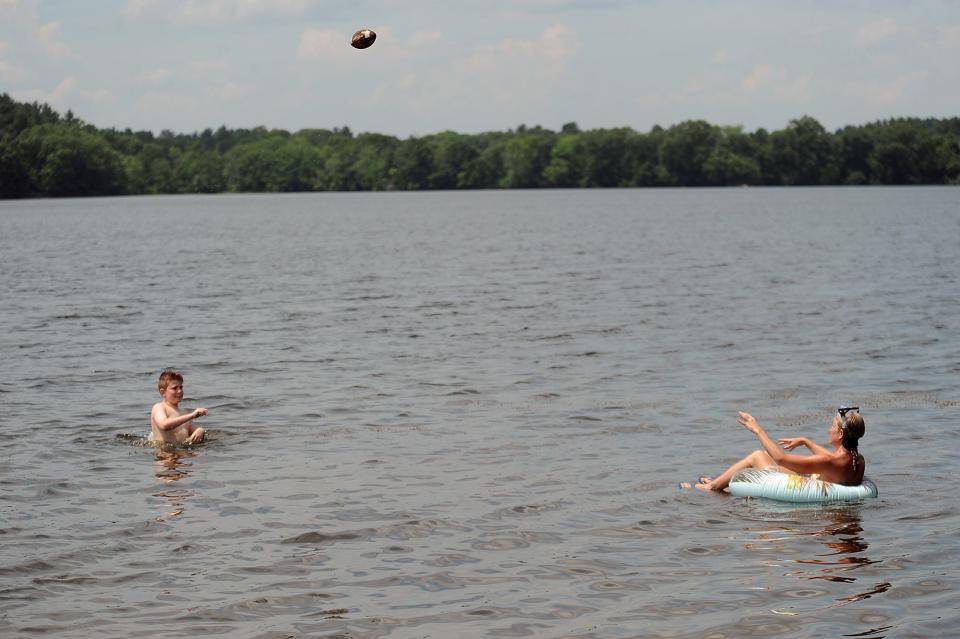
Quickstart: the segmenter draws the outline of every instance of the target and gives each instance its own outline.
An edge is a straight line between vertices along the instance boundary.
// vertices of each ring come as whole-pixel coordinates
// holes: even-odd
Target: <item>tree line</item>
[[[560,188],[775,185],[883,185],[960,184],[960,118],[937,119],[899,118],[829,131],[808,115],[792,120],[783,130],[747,132],[736,126],[716,126],[700,120],[683,122],[667,128],[656,126],[644,134],[629,128],[582,130],[573,122],[558,130],[521,126],[505,132],[462,134],[450,131],[404,139],[376,133],[353,134],[349,128],[305,129],[295,132],[267,128],[206,130],[189,134],[109,129],[100,129],[41,103],[22,103],[0,93],[0,198],[191,193],[528,188]]]

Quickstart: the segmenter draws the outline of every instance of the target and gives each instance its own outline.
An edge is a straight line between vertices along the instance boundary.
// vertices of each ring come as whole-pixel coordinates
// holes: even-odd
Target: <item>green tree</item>
[[[839,170],[834,158],[831,138],[817,120],[809,116],[805,116],[792,120],[786,129],[771,134],[770,141],[772,152],[772,159],[775,165],[779,184],[788,185],[815,185],[837,183],[839,176]]]
[[[498,184],[501,188],[534,188],[543,186],[543,173],[550,160],[550,156],[554,136],[549,132],[541,130],[524,130],[524,134],[515,136],[510,139],[504,144],[502,157],[503,167],[503,173]]]
[[[580,137],[577,133],[568,131],[558,137],[551,150],[549,162],[543,171],[543,182],[545,186],[560,188],[580,187],[582,176],[582,157],[580,147]]]
[[[486,145],[475,159],[468,164],[462,172],[459,183],[462,188],[475,189],[485,189],[498,188],[504,171],[503,164],[504,150],[506,143],[506,137],[497,140],[485,139]]]
[[[353,144],[354,150],[351,156],[353,160],[349,173],[354,177],[356,190],[379,191],[389,188],[389,180],[390,170],[399,142],[395,137],[378,134],[365,133],[356,137]]]
[[[837,133],[838,163],[842,182],[851,185],[868,183],[870,179],[871,169],[868,161],[874,147],[874,136],[866,129],[862,127],[846,127]]]
[[[674,126],[668,129],[660,149],[662,164],[675,179],[677,184],[683,186],[702,186],[711,183],[705,171],[705,165],[716,147],[719,137],[719,129],[703,121],[688,121]]]
[[[223,174],[228,190],[242,192],[288,192],[313,190],[321,164],[321,156],[314,147],[304,140],[276,134],[255,141],[235,146],[224,155]]]
[[[909,146],[896,140],[879,142],[873,149],[868,160],[871,172],[881,184],[918,184],[920,181],[916,155]]]
[[[21,198],[31,196],[29,169],[23,157],[22,151],[18,146],[8,142],[1,142],[0,147],[0,198]]]
[[[173,168],[170,155],[172,149],[159,141],[154,141],[143,145],[139,153],[135,155],[133,161],[124,163],[128,182],[132,192],[140,194],[152,194],[173,193],[177,192]]]
[[[754,138],[744,133],[740,127],[725,127],[719,130],[720,135],[716,146],[704,164],[704,170],[708,183],[715,186],[759,185],[763,183],[762,171],[755,157],[758,151],[758,145]]]
[[[536,126],[519,125],[515,130],[467,135],[449,131],[401,141],[395,137],[373,133],[355,134],[347,127],[304,129],[295,133],[261,127],[246,129],[208,128],[198,133],[153,132],[94,128],[68,112],[62,117],[47,105],[20,103],[0,93],[0,197],[187,192],[491,188],[662,186],[758,184],[783,185],[849,184],[960,184],[960,118],[885,120],[828,133],[812,116],[792,120],[784,130],[744,132],[741,127],[717,127],[702,121],[683,122],[666,130],[656,125],[646,134],[623,128],[582,131],[573,121],[564,124],[559,134]]]
[[[626,181],[629,168],[626,160],[628,129],[597,129],[581,134],[578,147],[580,176],[579,187],[613,187],[620,186]]]
[[[30,103],[21,103],[14,100],[6,93],[1,93],[0,98],[0,141],[12,140],[28,129],[44,124],[55,124],[61,121],[59,114],[46,104]]]
[[[120,156],[99,136],[84,130],[75,125],[59,124],[42,124],[28,129],[17,137],[16,145],[28,169],[29,190],[31,194],[47,197],[65,197],[121,194],[124,190],[123,170]]]
[[[412,137],[400,143],[397,149],[394,159],[394,166],[391,174],[395,188],[403,190],[413,190],[429,188],[430,177],[433,172],[433,152],[429,145],[424,139]]]
[[[717,146],[704,164],[704,172],[709,184],[716,186],[756,185],[762,182],[761,170],[754,159],[737,154],[725,146]]]
[[[173,167],[173,182],[178,185],[178,191],[184,193],[218,193],[226,190],[226,182],[224,174],[224,165],[222,156],[205,150],[201,146],[184,153]]]
[[[465,180],[465,170],[477,157],[479,153],[477,146],[469,136],[450,131],[446,131],[439,134],[428,136],[426,140],[432,150],[433,155],[431,164],[432,171],[428,178],[429,189],[452,189],[461,188]]]

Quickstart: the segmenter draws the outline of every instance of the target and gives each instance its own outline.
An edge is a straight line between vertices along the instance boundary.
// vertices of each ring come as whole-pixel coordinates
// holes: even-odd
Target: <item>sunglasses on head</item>
[[[849,412],[853,411],[854,412],[859,412],[859,407],[853,406],[855,407],[840,406],[837,410],[839,416],[840,416],[841,420],[845,419],[845,415]]]

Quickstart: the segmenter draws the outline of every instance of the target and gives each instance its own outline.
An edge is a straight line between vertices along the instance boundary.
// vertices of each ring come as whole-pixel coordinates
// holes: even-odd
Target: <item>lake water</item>
[[[0,203],[0,435],[0,633],[5,637],[471,637],[952,637],[960,626],[960,506],[956,484],[960,425],[960,188],[840,188],[473,192],[156,197]],[[793,508],[676,488],[678,481],[718,471],[759,444],[736,421],[736,410],[752,411],[773,436],[806,435],[823,442],[837,404],[859,404],[868,427],[861,446],[881,498],[857,505]],[[143,446],[159,371],[170,365],[184,371],[188,407],[206,406],[209,441],[193,450],[165,453]]]

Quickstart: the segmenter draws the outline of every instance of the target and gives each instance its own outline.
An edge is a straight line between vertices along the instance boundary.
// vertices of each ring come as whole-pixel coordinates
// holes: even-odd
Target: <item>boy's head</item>
[[[173,385],[183,385],[183,378],[182,374],[175,370],[171,369],[166,369],[161,372],[158,382],[158,387],[161,394],[163,394],[167,387]]]

